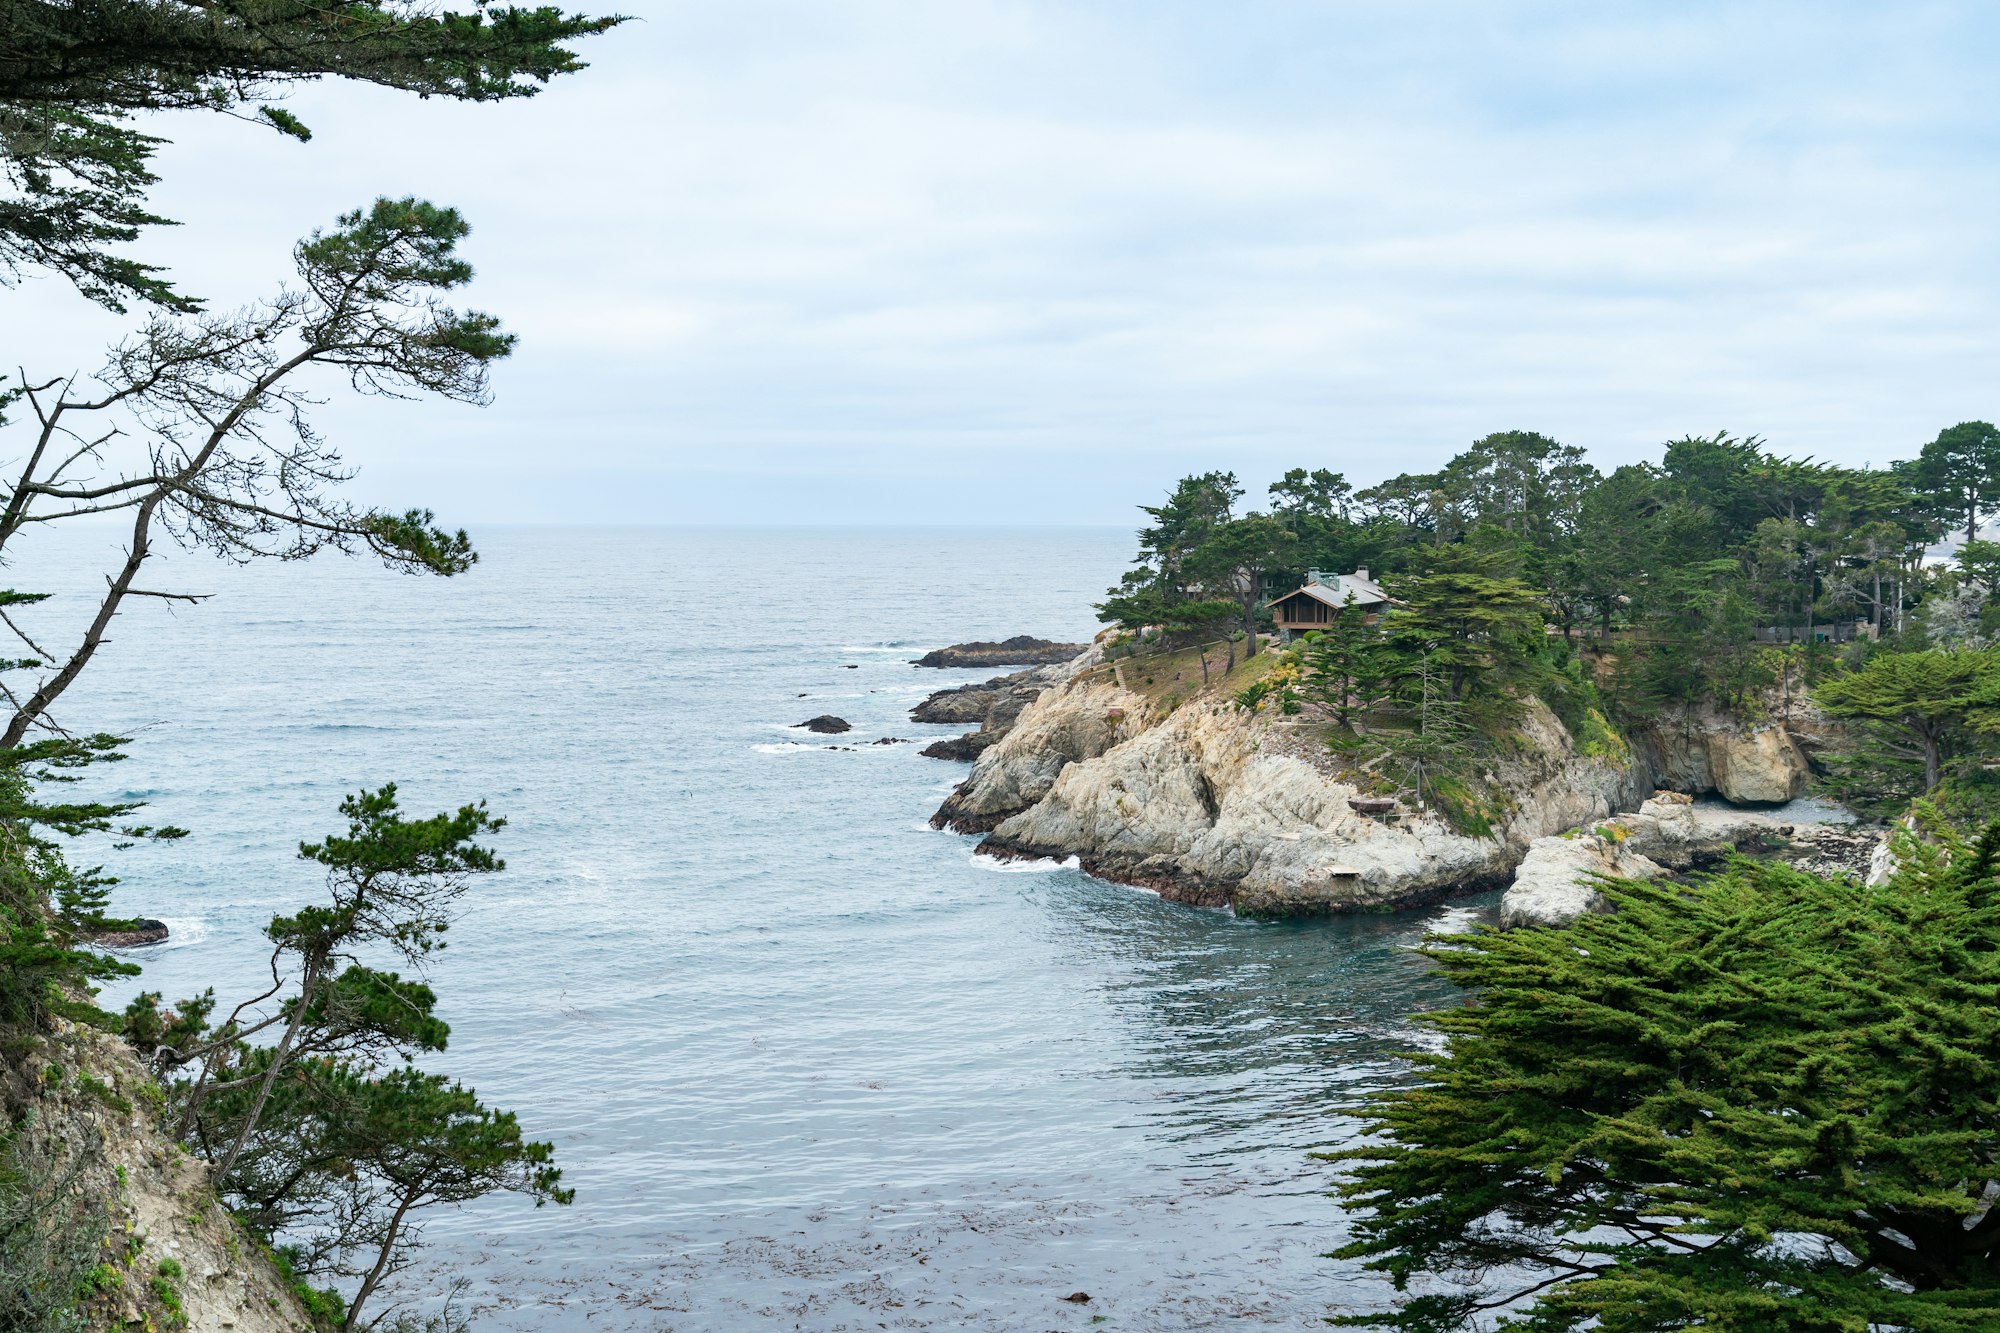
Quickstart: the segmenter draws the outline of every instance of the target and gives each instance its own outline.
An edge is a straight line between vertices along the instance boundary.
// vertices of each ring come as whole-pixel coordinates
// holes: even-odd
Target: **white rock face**
[[[1501,924],[1504,929],[1527,925],[1561,925],[1588,913],[1610,911],[1609,904],[1595,885],[1600,877],[1648,879],[1664,873],[1663,867],[1608,835],[1587,833],[1535,839],[1516,872],[1515,880],[1502,898]]]
[[[1426,813],[1390,823],[1357,814],[1348,803],[1362,792],[1271,746],[1273,720],[1215,697],[1194,699],[1151,727],[1145,700],[1110,685],[1081,679],[1045,694],[1024,713],[1014,733],[988,753],[939,817],[961,828],[998,815],[988,850],[1023,855],[1078,855],[1091,872],[1150,887],[1178,900],[1264,915],[1288,915],[1402,904],[1508,874],[1533,838],[1631,805],[1639,786],[1630,765],[1581,758],[1553,714],[1535,704],[1523,727],[1524,752],[1496,776],[1514,801],[1489,837],[1466,837]]]
[[[1769,724],[1748,729],[1740,722],[1709,708],[1664,717],[1633,737],[1657,784],[1686,792],[1712,791],[1734,804],[1779,805],[1805,794],[1809,770],[1804,754],[1785,725]]]
[[[1565,835],[1538,838],[1531,844],[1501,902],[1500,916],[1502,928],[1530,925],[1559,926],[1587,913],[1610,910],[1596,883],[1598,877],[1649,879],[1759,836],[1790,837],[1793,825],[1756,812],[1697,809],[1684,793],[1659,792],[1635,811]]]
[[[967,780],[948,798],[931,823],[963,832],[984,832],[1043,798],[1068,764],[1097,756],[1144,730],[1152,720],[1149,700],[1124,689],[1094,647],[1069,666],[1064,679],[1027,705],[1005,737],[979,755]]]

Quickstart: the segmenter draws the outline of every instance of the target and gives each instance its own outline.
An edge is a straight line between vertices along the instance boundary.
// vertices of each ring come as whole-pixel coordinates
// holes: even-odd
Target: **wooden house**
[[[1305,585],[1268,603],[1282,642],[1290,642],[1295,634],[1327,628],[1351,608],[1371,622],[1389,602],[1387,594],[1370,578],[1368,569],[1362,568],[1348,575],[1311,570]]]

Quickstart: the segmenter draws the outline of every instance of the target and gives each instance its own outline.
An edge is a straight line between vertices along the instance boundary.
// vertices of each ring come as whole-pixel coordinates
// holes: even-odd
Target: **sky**
[[[524,102],[474,108],[331,83],[300,89],[284,105],[315,131],[310,145],[219,117],[162,117],[157,206],[186,225],[147,236],[140,250],[217,306],[268,294],[289,276],[292,240],[377,195],[419,194],[466,212],[478,276],[466,303],[498,313],[521,338],[487,408],[334,397],[319,417],[371,503],[431,505],[450,522],[1126,524],[1188,472],[1233,469],[1255,502],[1286,467],[1332,467],[1360,485],[1433,468],[1489,431],[1530,428],[1586,448],[1601,468],[1652,457],[1683,433],[1761,434],[1779,452],[1855,464],[1909,456],[1945,424],[2000,415],[1995,76],[2000,7],[1978,4],[1428,3],[914,0],[630,0],[635,21],[584,46],[593,67]],[[42,279],[0,298],[8,359],[39,375],[89,368],[132,321],[93,310],[60,281]]]

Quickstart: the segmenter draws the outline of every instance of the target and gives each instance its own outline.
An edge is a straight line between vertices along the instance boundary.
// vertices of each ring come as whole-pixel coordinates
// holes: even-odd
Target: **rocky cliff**
[[[159,1095],[152,1079],[121,1040],[90,1029],[66,1025],[10,1067],[5,1099],[22,1128],[11,1145],[22,1186],[38,1192],[55,1246],[84,1270],[85,1313],[92,1329],[185,1329],[195,1333],[294,1333],[314,1326],[269,1258],[218,1203],[203,1168],[158,1128],[154,1118]]]
[[[977,724],[977,729],[964,735],[933,743],[921,752],[929,757],[970,762],[1005,736],[1028,705],[1050,686],[1069,677],[1068,660],[1060,664],[1040,666],[990,680],[935,692],[910,711],[911,721],[929,724]]]
[[[971,776],[947,801],[934,822],[963,831],[990,832],[981,849],[1009,856],[1077,856],[1091,873],[1155,889],[1170,898],[1260,915],[1289,915],[1395,906],[1506,878],[1534,838],[1636,806],[1649,788],[1635,763],[1581,755],[1558,719],[1537,703],[1528,708],[1509,756],[1494,763],[1487,786],[1500,794],[1489,837],[1459,832],[1430,812],[1398,807],[1382,814],[1364,813],[1370,793],[1332,763],[1320,738],[1324,722],[1242,709],[1218,690],[1203,692],[1173,708],[1119,683],[1113,669],[1093,660],[1027,707],[1008,736],[981,756]]]
[[[1481,779],[1485,830],[1477,834],[1400,801],[1378,812],[1358,775],[1343,769],[1324,743],[1325,719],[1242,709],[1219,684],[1177,697],[1131,686],[1121,678],[1145,667],[1106,663],[1095,648],[1064,668],[1067,676],[1026,705],[1006,735],[979,755],[973,771],[934,816],[937,826],[988,834],[980,849],[1000,856],[1076,857],[1090,873],[1156,890],[1175,900],[1270,917],[1402,906],[1470,888],[1506,884],[1536,841],[1632,811],[1661,786],[1748,804],[1778,804],[1802,794],[1808,771],[1806,755],[1782,720],[1749,726],[1703,711],[1658,720],[1634,738],[1631,752],[1586,754],[1547,707],[1532,703]],[[1656,838],[1666,859],[1694,854],[1722,836],[1704,833],[1677,852]]]
[[[1804,795],[1811,770],[1805,752],[1787,719],[1780,716],[1748,724],[1709,706],[1672,712],[1633,730],[1631,741],[1654,786],[1697,796],[1712,792],[1735,805],[1777,805]]]

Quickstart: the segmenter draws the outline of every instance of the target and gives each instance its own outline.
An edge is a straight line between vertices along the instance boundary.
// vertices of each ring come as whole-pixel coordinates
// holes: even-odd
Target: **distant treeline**
[[[1447,597],[1437,611],[1473,614],[1487,601],[1519,609],[1508,626],[1430,626],[1442,639],[1502,637],[1532,620],[1565,636],[1618,643],[1631,661],[1627,704],[1741,696],[1767,672],[1757,666],[1756,643],[1864,638],[1982,646],[2000,625],[2000,605],[1988,607],[2000,575],[2000,543],[1977,540],[1980,522],[2000,506],[2000,428],[1972,421],[1943,430],[1911,458],[1881,467],[1846,467],[1771,453],[1757,437],[1691,436],[1669,442],[1660,460],[1599,472],[1578,448],[1528,430],[1489,434],[1433,473],[1405,473],[1360,490],[1333,470],[1296,468],[1270,486],[1264,506],[1246,510],[1236,476],[1218,471],[1183,479],[1162,505],[1146,507],[1138,560],[1100,609],[1123,626],[1254,627],[1268,623],[1264,602],[1304,581],[1308,570],[1369,570],[1407,605]],[[1926,552],[1952,531],[1964,535],[1955,563],[1926,562]]]

